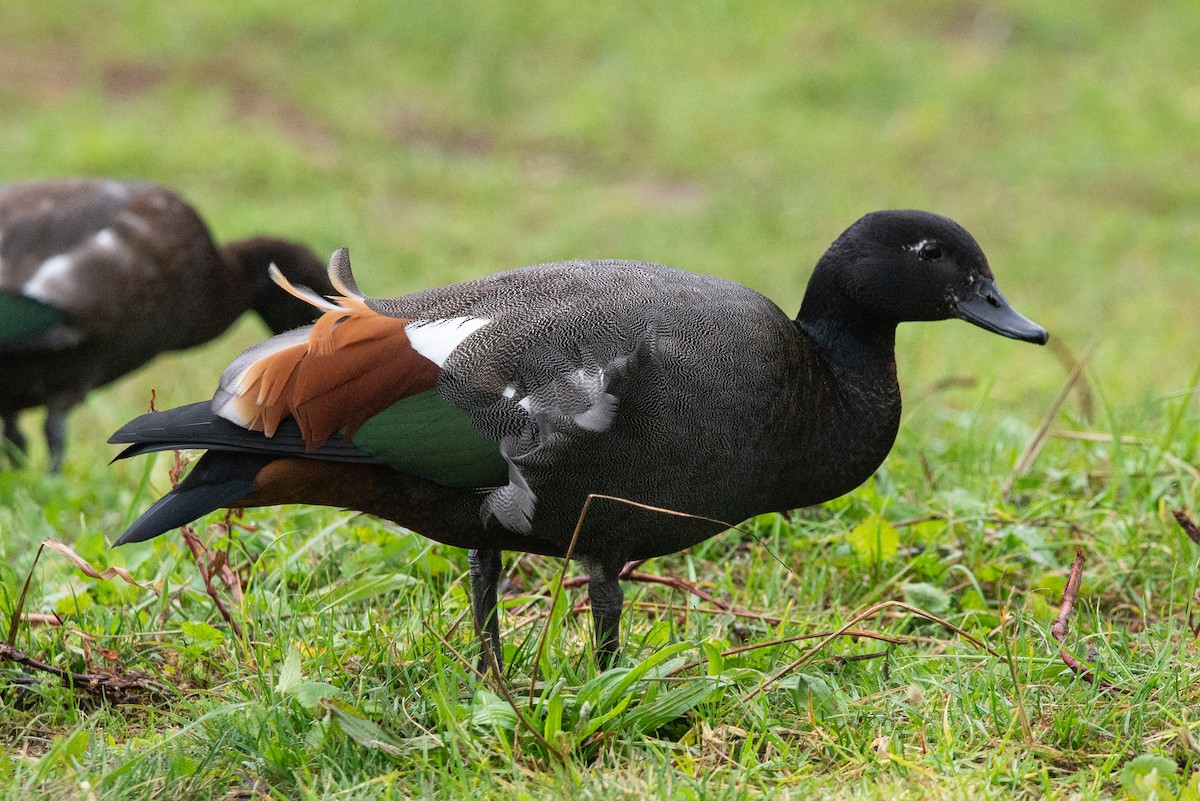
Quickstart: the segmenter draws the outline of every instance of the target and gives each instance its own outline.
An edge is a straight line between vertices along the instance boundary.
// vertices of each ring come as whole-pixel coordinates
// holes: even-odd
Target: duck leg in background
[[[261,235],[217,246],[198,213],[172,190],[144,182],[83,178],[0,184],[0,239],[4,242],[0,265],[0,413],[10,441],[24,449],[15,426],[18,411],[45,406],[50,470],[58,473],[64,465],[66,414],[92,391],[129,373],[162,352],[189,349],[219,336],[246,310],[253,309],[277,335],[315,321],[321,311],[272,283],[268,268],[272,264],[317,295],[335,292],[322,263],[306,246]]]
[[[497,668],[503,669],[503,656],[498,622],[497,601],[499,579],[502,567],[501,551],[492,549],[471,549],[468,555],[472,613],[475,627],[480,640],[480,652],[478,668],[481,673],[487,673],[489,666],[483,642],[490,646],[495,657]]]
[[[601,669],[606,669],[612,665],[619,650],[620,642],[620,621],[624,598],[619,579],[626,560],[622,557],[608,560],[601,560],[590,557],[581,557],[580,561],[589,574],[588,588],[595,633],[597,663]]]
[[[24,455],[27,451],[27,442],[18,425],[18,414],[14,413],[0,418],[0,432],[2,436],[0,440],[0,447],[13,450],[14,454]]]
[[[71,405],[61,406],[53,403],[48,405],[44,425],[44,430],[49,454],[50,464],[49,468],[50,472],[55,474],[60,473],[62,468],[66,442],[67,418]]]

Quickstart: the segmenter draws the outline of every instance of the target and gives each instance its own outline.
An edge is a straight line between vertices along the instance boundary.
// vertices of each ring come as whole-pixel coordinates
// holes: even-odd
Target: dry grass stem
[[[1095,349],[1095,342],[1088,345],[1075,364],[1065,384],[1047,410],[1034,436],[1024,452],[1015,465],[1014,470],[1007,482],[1003,493],[1006,498],[1010,496],[1017,480],[1026,475],[1048,440],[1051,426],[1059,411],[1075,386],[1083,377],[1083,372]]]
[[[149,676],[143,673],[119,674],[101,674],[79,673],[59,668],[29,656],[7,643],[0,643],[0,662],[13,662],[29,669],[50,674],[57,677],[70,687],[90,693],[110,702],[120,704],[134,703],[139,701],[153,688],[149,683]]]
[[[890,600],[878,603],[857,614],[841,628],[827,634],[819,643],[788,665],[778,671],[742,698],[742,702],[747,702],[786,675],[806,663],[837,637],[846,636],[854,625],[888,608],[898,608],[938,624],[954,632],[964,639],[989,653],[993,657],[1001,656],[995,650],[961,628],[939,617],[900,601]]]
[[[219,612],[239,640],[244,640],[243,629],[233,616],[213,584],[212,579],[214,573],[219,574],[237,603],[241,603],[243,594],[240,580],[229,565],[227,556],[224,552],[215,553],[204,545],[196,533],[194,526],[189,524],[178,528],[192,555],[207,593],[214,603]],[[173,454],[174,461],[169,474],[172,487],[178,486],[184,466],[180,451],[176,450]]]
[[[1051,635],[1060,645],[1060,654],[1063,661],[1076,674],[1089,683],[1094,683],[1104,688],[1124,693],[1127,691],[1094,674],[1062,646],[1070,628],[1069,619],[1080,590],[1085,559],[1083,549],[1077,546],[1075,559],[1072,565],[1067,583],[1063,591],[1060,611],[1051,628]]]

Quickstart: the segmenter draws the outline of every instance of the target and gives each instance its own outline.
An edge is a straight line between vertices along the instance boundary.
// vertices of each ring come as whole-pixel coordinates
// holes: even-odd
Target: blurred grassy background
[[[324,253],[346,244],[368,293],[394,294],[538,261],[603,256],[649,259],[741,280],[795,311],[812,266],[828,242],[863,212],[882,207],[924,207],[957,218],[980,239],[1011,301],[1076,352],[1091,339],[1101,343],[1092,371],[1115,405],[1185,388],[1200,348],[1192,313],[1200,300],[1200,82],[1192,62],[1200,19],[1188,3],[1056,5],[1033,2],[795,3],[564,3],[362,2],[321,7],[256,1],[179,5],[133,1],[86,4],[52,2],[12,6],[0,30],[0,181],[84,173],[144,177],[176,187],[199,207],[220,239],[265,231],[301,239]],[[994,405],[1034,421],[1065,376],[1051,354],[946,323],[905,326],[900,337],[901,377],[910,392],[948,375],[976,375]],[[199,356],[165,359],[89,406],[103,428],[144,407],[149,383],[165,406],[209,393],[217,368],[261,330],[245,327]],[[946,401],[971,407],[983,396],[960,390]]]
[[[879,598],[900,597],[902,579],[935,584],[962,624],[1013,637],[1030,666],[1009,684],[999,660],[964,669],[938,644],[901,651],[893,669],[821,674],[863,704],[818,722],[810,702],[713,705],[703,726],[790,731],[776,766],[758,775],[724,759],[698,763],[699,786],[719,768],[734,775],[726,787],[792,786],[806,770],[832,788],[854,780],[863,797],[966,797],[965,787],[1041,798],[1052,778],[1071,775],[1080,797],[1107,797],[1122,759],[1171,743],[1195,706],[1195,644],[1179,621],[1200,571],[1168,509],[1195,503],[1200,430],[1189,394],[1200,355],[1200,86],[1200,16],[1191,2],[780,2],[360,2],[47,2],[5,5],[0,30],[0,182],[78,174],[147,178],[176,188],[199,208],[220,240],[265,232],[305,241],[323,254],[345,244],[367,293],[389,295],[542,261],[581,257],[643,258],[744,281],[795,313],[813,265],[828,243],[863,212],[886,207],[922,207],[955,217],[978,237],[1009,299],[1068,350],[1036,349],[954,322],[902,326],[897,351],[908,406],[898,445],[876,479],[851,496],[789,523],[764,521],[768,548],[742,548],[731,534],[657,567],[698,579],[738,602],[827,625]],[[154,760],[177,759],[163,727],[192,726],[202,710],[246,696],[299,727],[262,742],[219,717],[189,735],[190,760],[217,759],[210,788],[270,778],[283,796],[302,785],[312,798],[369,793],[383,767],[363,749],[311,742],[310,722],[270,690],[288,642],[305,644],[306,670],[347,682],[349,696],[396,731],[409,728],[396,710],[458,737],[449,761],[407,779],[457,797],[493,783],[561,791],[544,773],[519,774],[496,739],[455,730],[465,675],[419,625],[430,618],[441,628],[466,608],[461,552],[334,512],[295,508],[251,513],[260,529],[242,534],[263,566],[245,610],[261,637],[209,661],[194,634],[161,633],[153,594],[80,579],[67,563],[41,562],[30,608],[69,608],[88,592],[100,601],[72,620],[120,650],[120,666],[155,666],[161,651],[209,691],[177,699],[178,716],[94,715],[52,687],[0,734],[35,745],[66,729],[91,736],[89,776],[126,771],[113,785],[186,798],[190,788]],[[66,539],[97,563],[126,563],[146,580],[191,583],[170,620],[219,624],[177,537],[114,552],[105,546],[166,482],[167,459],[108,467],[107,433],[146,408],[153,386],[160,409],[209,396],[223,365],[264,330],[251,319],[199,351],[165,357],[91,398],[72,418],[65,475],[46,478],[40,437],[32,468],[0,473],[0,600],[10,609],[42,536]],[[1075,543],[1089,548],[1085,629],[1114,636],[1104,669],[1153,696],[1100,697],[1066,678],[1045,633]],[[1080,351],[1093,340],[1094,418],[1070,403],[1058,421],[1105,435],[1138,434],[1132,445],[1054,440],[1012,498],[1000,489]],[[863,567],[847,549],[844,535],[870,513],[936,521],[903,529],[899,561]],[[932,751],[913,771],[876,759],[881,738],[926,743],[918,708],[889,695],[909,681],[927,689]],[[600,752],[616,771],[684,756],[637,733]],[[329,604],[307,583],[409,580],[422,576],[413,589]],[[31,653],[82,666],[69,631],[22,630]],[[663,623],[629,612],[634,658],[655,650]],[[703,619],[677,636],[729,643],[728,622]],[[1040,744],[1012,737],[1027,692]],[[692,786],[667,771],[632,798]],[[573,629],[554,660],[574,660],[587,636]],[[1020,631],[971,615],[1015,609]],[[792,657],[780,647],[755,666],[765,671]],[[981,578],[975,601],[954,572]],[[600,798],[607,772],[585,768]],[[780,553],[793,569],[781,572],[764,551]],[[555,573],[536,558],[522,568]]]

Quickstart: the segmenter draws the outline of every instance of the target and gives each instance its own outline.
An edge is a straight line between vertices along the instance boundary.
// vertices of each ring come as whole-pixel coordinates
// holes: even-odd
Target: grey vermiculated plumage
[[[468,316],[489,318],[488,337],[468,337],[445,364],[440,388],[449,403],[471,410],[474,423],[505,450],[537,497],[531,530],[519,532],[546,541],[546,552],[564,553],[585,496],[592,491],[737,523],[757,510],[791,508],[851,489],[873,470],[889,447],[898,417],[891,413],[877,423],[889,434],[872,438],[886,443],[827,474],[818,487],[779,486],[779,464],[761,455],[780,453],[795,427],[795,399],[778,390],[797,378],[788,371],[803,363],[793,321],[762,295],[732,282],[649,263],[608,260],[538,265],[391,300],[368,300],[368,305],[386,315],[423,319]],[[592,506],[577,548],[578,554],[626,553],[628,558],[644,558],[672,552],[712,535],[719,525],[660,515],[605,501]],[[593,397],[564,379],[587,366],[604,373],[604,393],[617,399],[611,423],[599,431],[582,428],[574,419]],[[530,397],[533,415],[524,412],[516,401]],[[516,388],[515,398],[502,397],[507,386]]]
[[[420,320],[487,319],[446,357],[437,384],[443,402],[467,412],[475,428],[496,444],[508,464],[509,482],[485,487],[453,488],[358,457],[354,445],[335,439],[310,452],[295,435],[274,440],[248,430],[242,435],[200,404],[185,408],[186,431],[152,413],[129,423],[111,441],[134,443],[134,453],[169,448],[180,440],[210,448],[194,472],[175,491],[185,515],[202,506],[304,502],[354,508],[392,520],[440,541],[470,549],[474,620],[494,650],[500,646],[495,608],[501,549],[564,556],[587,495],[592,492],[735,524],[755,514],[815,504],[843,494],[869,477],[891,450],[902,405],[894,357],[895,327],[901,321],[959,317],[1005,336],[1044,344],[1047,332],[1014,312],[996,288],[987,260],[971,235],[948,218],[914,210],[867,214],[840,236],[818,262],[798,317],[794,321],[764,296],[732,282],[649,263],[607,260],[538,265],[393,299],[366,299],[367,306],[386,316]],[[676,552],[719,532],[723,525],[607,501],[592,503],[573,552],[592,574],[589,586],[600,659],[606,664],[617,651],[621,593],[617,575],[625,561]],[[280,462],[326,458],[326,448],[353,480],[307,482],[306,486],[238,493],[276,453]],[[177,524],[178,514],[156,521],[148,512],[123,539],[145,539]],[[343,251],[331,261],[331,274],[350,275]],[[206,418],[215,433],[206,440]]]
[[[272,260],[296,280],[331,292],[322,262],[305,246],[262,236],[216,246],[199,214],[173,191],[145,182],[71,178],[0,185],[0,301],[42,302],[57,322],[33,334],[6,337],[0,320],[0,417],[4,436],[23,450],[24,440],[15,426],[18,411],[47,405],[47,430],[53,470],[61,466],[66,413],[90,391],[134,370],[160,352],[196,347],[220,334],[247,309],[254,308],[273,331],[279,332],[311,322],[315,311],[273,285],[266,271]]]

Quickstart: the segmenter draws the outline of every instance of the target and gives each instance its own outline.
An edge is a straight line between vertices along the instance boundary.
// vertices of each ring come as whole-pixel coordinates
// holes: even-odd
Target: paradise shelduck
[[[618,502],[592,502],[573,551],[587,569],[598,659],[606,667],[618,650],[623,593],[617,577],[625,561],[675,553],[726,528],[706,518],[737,523],[753,515],[816,504],[848,492],[875,472],[894,443],[902,408],[894,355],[895,328],[902,321],[960,318],[1007,337],[1045,344],[1048,332],[1016,312],[999,292],[985,257],[972,235],[947,217],[910,210],[869,213],[844,232],[820,258],[795,321],[759,293],[729,281],[651,263],[605,260],[542,264],[392,299],[367,298],[357,289],[345,250],[333,254],[329,276],[342,295],[327,300],[297,287],[291,290],[326,311],[314,326],[269,339],[245,351],[223,372],[213,400],[144,415],[119,430],[109,441],[131,444],[120,457],[176,448],[208,449],[183,482],[144,513],[115,543],[144,541],[218,508],[301,503],[350,508],[386,518],[446,544],[468,548],[474,620],[497,656],[501,653],[496,606],[502,549],[564,556],[590,492],[700,516],[673,516]]]
[[[305,246],[264,236],[216,246],[199,214],[172,191],[149,183],[79,178],[0,185],[0,427],[5,438],[20,451],[27,444],[17,426],[17,413],[28,408],[46,406],[45,432],[53,471],[62,467],[66,414],[90,391],[134,370],[160,352],[193,347],[216,337],[252,307],[276,334],[314,321],[314,308],[278,288],[269,278],[267,268],[273,262],[295,280],[330,292],[323,263]]]

